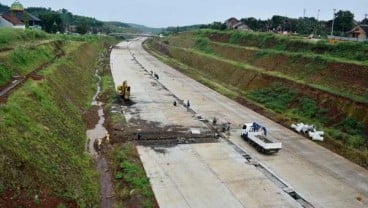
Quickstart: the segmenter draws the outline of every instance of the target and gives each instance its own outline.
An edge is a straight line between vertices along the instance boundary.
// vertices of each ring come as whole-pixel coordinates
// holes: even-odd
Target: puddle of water
[[[94,129],[87,130],[86,134],[89,139],[87,150],[92,156],[97,156],[98,154],[94,146],[95,141],[106,136],[107,129],[106,131],[106,129],[103,125],[105,121],[104,114],[102,107],[100,106],[98,111],[99,119],[99,120]]]

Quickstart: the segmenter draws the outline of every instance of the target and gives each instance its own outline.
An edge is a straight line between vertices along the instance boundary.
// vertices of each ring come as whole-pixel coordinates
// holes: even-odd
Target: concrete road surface
[[[135,107],[137,111],[126,108],[128,118],[138,117],[143,120],[152,121],[165,125],[179,125],[187,127],[205,127],[181,106],[174,110],[170,104],[173,99],[190,100],[191,108],[197,113],[211,120],[214,116],[219,118],[219,122],[228,121],[232,123],[233,129],[229,140],[258,161],[275,176],[292,188],[303,198],[315,207],[368,207],[368,171],[329,151],[309,140],[200,84],[161,62],[144,51],[141,45],[142,39],[119,44],[120,48],[114,49],[111,55],[112,72],[115,84],[121,83],[125,79],[132,85],[132,95],[140,95],[133,98],[138,101]],[[150,147],[138,147],[139,152],[156,197],[161,207],[225,207],[255,207],[296,207],[301,206],[298,202],[284,192],[278,183],[268,177],[242,157],[241,153],[221,139],[219,143],[182,145],[158,151]],[[254,121],[259,122],[268,128],[268,135],[279,140],[283,143],[283,149],[277,155],[267,156],[260,154],[240,138],[240,127],[243,123]],[[154,80],[144,69],[159,74],[159,80]],[[155,90],[149,87],[154,82],[164,85]],[[362,202],[356,199],[362,197]]]

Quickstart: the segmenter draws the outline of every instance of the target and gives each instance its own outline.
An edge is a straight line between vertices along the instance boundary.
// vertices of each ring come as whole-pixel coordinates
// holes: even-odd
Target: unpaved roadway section
[[[222,121],[228,121],[232,123],[233,129],[230,141],[234,143],[259,161],[315,207],[368,207],[368,171],[356,165],[326,149],[280,125],[229,99],[198,83],[159,61],[144,51],[141,45],[142,39],[121,44],[122,48],[118,50],[113,50],[111,62],[115,84],[127,79],[132,86],[136,79],[145,80],[147,75],[143,74],[131,76],[132,71],[139,71],[142,66],[149,71],[153,71],[159,75],[159,81],[170,93],[183,100],[190,99],[192,109],[210,120],[215,116]],[[288,200],[292,197],[287,195],[271,181],[265,179],[256,171],[250,170],[255,166],[250,166],[243,161],[239,162],[241,158],[228,155],[237,155],[221,139],[219,143],[203,144],[191,144],[184,147],[178,146],[160,151],[156,151],[150,147],[138,147],[139,151],[147,173],[150,178],[157,199],[161,207],[210,207],[214,204],[220,205],[223,200],[234,206],[240,206],[237,202],[246,207],[295,207],[300,205]],[[277,155],[267,156],[258,153],[238,136],[241,123],[256,121],[266,126],[270,136],[282,141],[283,149]],[[184,117],[183,125],[192,126],[198,125],[194,119],[191,125],[190,118],[178,114],[178,119],[168,115],[167,110],[155,107],[158,117],[143,112],[142,116],[146,119],[165,124],[181,124]],[[209,189],[204,188],[207,180],[196,176],[190,177],[192,173],[219,180],[207,181],[211,184],[219,183],[224,185],[219,189],[215,189],[213,195],[206,193]],[[227,172],[237,173],[245,178],[239,180],[235,177],[232,185],[226,178]],[[204,151],[209,151],[211,155],[220,156],[216,159],[204,156]],[[179,200],[178,204],[171,204],[169,196]],[[222,160],[222,165],[214,166],[215,160]],[[258,178],[253,186],[248,184],[250,180]],[[150,107],[147,105],[140,108],[149,112]],[[188,187],[193,184],[190,190],[181,187]],[[136,94],[134,86],[131,93]],[[231,186],[235,184],[240,187],[236,188]],[[136,60],[131,60],[133,54]],[[184,162],[188,160],[192,161],[190,163]],[[250,177],[246,175],[253,172]],[[170,165],[175,165],[172,169]],[[221,193],[221,198],[217,196]]]

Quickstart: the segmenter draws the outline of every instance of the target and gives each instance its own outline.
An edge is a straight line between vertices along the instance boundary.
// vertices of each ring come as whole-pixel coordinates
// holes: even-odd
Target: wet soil
[[[71,201],[63,200],[63,199],[52,196],[46,192],[39,194],[41,195],[31,197],[24,194],[28,191],[22,191],[11,191],[7,191],[4,193],[0,195],[0,207],[9,208],[16,208],[20,207],[29,208],[48,208],[61,206],[63,205],[69,208],[76,208],[78,207],[76,202],[75,201]]]
[[[95,127],[95,126],[98,122],[100,118],[98,115],[99,106],[93,106],[83,114],[83,118],[86,125],[87,129],[91,129]]]

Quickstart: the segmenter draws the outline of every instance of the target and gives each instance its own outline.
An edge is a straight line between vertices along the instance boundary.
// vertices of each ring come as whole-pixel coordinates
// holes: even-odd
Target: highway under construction
[[[156,198],[160,207],[368,207],[368,171],[361,167],[324,148],[304,137],[282,126],[228,98],[210,89],[157,60],[142,48],[143,37],[132,40],[124,42],[113,48],[110,58],[112,75],[116,87],[127,80],[131,88],[129,102],[120,106],[129,126],[128,134],[134,137],[139,134],[138,151]],[[240,137],[243,124],[256,121],[267,127],[267,136],[282,143],[282,148],[277,154],[262,154]],[[221,123],[230,123],[231,127],[228,133],[222,133]],[[213,118],[217,118],[217,125],[212,124]]]

